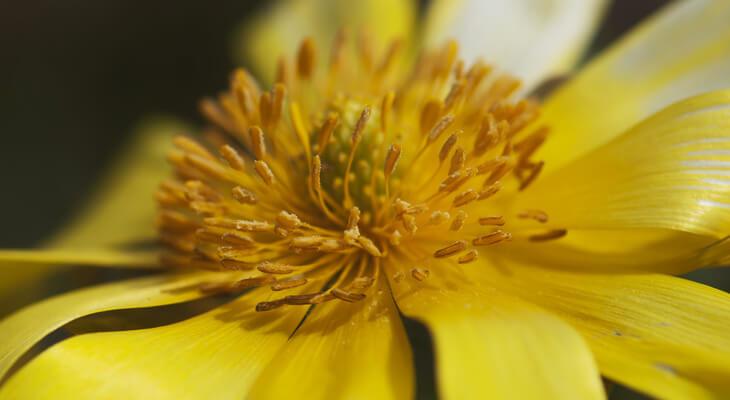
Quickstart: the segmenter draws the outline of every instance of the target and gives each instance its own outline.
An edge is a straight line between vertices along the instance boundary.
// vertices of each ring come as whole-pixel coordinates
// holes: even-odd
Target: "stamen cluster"
[[[176,176],[161,184],[158,192],[160,240],[167,246],[162,258],[165,265],[228,272],[231,278],[202,285],[201,290],[220,292],[263,286],[284,294],[257,306],[259,312],[287,305],[310,305],[332,300],[361,301],[384,273],[396,284],[406,278],[421,282],[430,276],[427,260],[447,259],[463,265],[478,260],[480,249],[513,240],[497,202],[487,201],[501,192],[525,190],[539,175],[544,162],[531,159],[548,135],[547,127],[533,125],[538,116],[538,105],[530,100],[510,101],[521,85],[515,78],[494,72],[491,66],[479,61],[467,68],[457,57],[457,46],[451,42],[434,52],[422,54],[410,64],[399,41],[392,43],[379,57],[372,42],[363,37],[349,42],[342,33],[334,42],[328,63],[316,63],[317,54],[313,41],[304,40],[293,63],[281,58],[273,87],[265,91],[247,71],[234,72],[229,90],[215,99],[204,99],[200,108],[211,124],[199,140],[178,136],[169,158]],[[516,217],[545,223],[547,215],[540,210],[526,210]],[[528,237],[536,241],[560,238],[566,231],[551,231]]]

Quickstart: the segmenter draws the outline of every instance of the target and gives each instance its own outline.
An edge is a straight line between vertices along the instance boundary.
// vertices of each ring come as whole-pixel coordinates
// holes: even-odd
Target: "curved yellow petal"
[[[212,273],[196,273],[192,274],[167,275],[142,278],[97,286],[60,295],[35,304],[19,311],[0,322],[0,379],[2,379],[15,362],[31,347],[54,330],[75,319],[98,312],[127,308],[149,307],[186,301],[203,295],[193,287],[205,279],[215,279],[216,275]]]
[[[546,171],[554,170],[591,149],[607,142],[647,116],[676,101],[705,92],[730,87],[730,23],[730,3],[725,1],[701,0],[674,2],[649,20],[588,66],[551,97],[543,109],[544,121],[552,127],[553,135],[546,143],[541,155],[547,160]]]
[[[80,249],[63,249],[49,248],[32,250],[20,249],[0,249],[0,270],[30,267],[34,264],[49,265],[81,265],[119,267],[152,268],[158,267],[158,254],[154,251],[127,251],[102,248]]]
[[[255,399],[276,399],[297,398],[304,393],[308,399],[409,399],[413,397],[414,376],[410,346],[398,314],[388,289],[383,281],[371,296],[356,304],[334,301],[315,307],[289,343],[284,347],[256,381],[248,398]]]
[[[596,358],[602,373],[610,378],[659,398],[676,399],[695,399],[728,398],[730,392],[730,294],[680,278],[651,274],[610,275],[569,273],[528,267],[507,262],[501,266],[503,272],[496,285],[553,311],[580,331],[588,342]]]
[[[154,193],[159,182],[166,178],[169,171],[165,154],[171,143],[172,136],[184,129],[180,123],[167,119],[155,119],[141,123],[133,139],[88,199],[85,208],[63,229],[46,242],[43,250],[0,250],[0,316],[11,309],[41,296],[38,286],[43,279],[63,265],[83,265],[148,267],[156,265],[155,257],[148,252],[130,252],[112,248],[156,238],[154,221],[156,210]]]
[[[50,247],[59,248],[79,248],[83,249],[105,247],[137,242],[156,238],[155,224],[156,206],[154,196],[157,186],[170,175],[170,169],[167,163],[167,154],[172,144],[171,137],[184,131],[184,126],[175,120],[167,119],[153,119],[142,123],[136,132],[132,141],[121,153],[120,157],[87,201],[86,206],[77,217],[51,240],[46,244]]]
[[[510,1],[496,0],[436,0],[432,2],[427,14],[425,29],[426,44],[433,46],[451,38],[459,41],[460,53],[468,63],[478,58],[491,62],[522,79],[528,89],[545,79],[570,71],[578,60],[599,23],[607,2],[603,0],[517,0]]]
[[[256,74],[265,82],[272,82],[277,62],[280,56],[292,57],[304,37],[312,37],[319,48],[318,60],[320,64],[327,61],[330,46],[339,28],[346,28],[352,32],[364,29],[370,33],[376,44],[383,46],[393,39],[410,39],[416,15],[416,3],[409,0],[372,0],[345,2],[336,0],[282,0],[271,6],[259,15],[242,24],[238,34],[235,52],[242,64],[251,66]]]
[[[151,329],[81,335],[57,344],[33,360],[10,379],[0,392],[0,399],[35,398],[111,399],[242,399],[259,372],[285,343],[306,312],[306,307],[284,308],[263,313],[255,312],[255,303],[270,298],[271,292],[267,287],[244,295],[236,301],[185,321]]]
[[[718,238],[723,238],[730,233],[730,90],[698,96],[675,104],[643,122],[613,141],[589,153],[558,171],[538,180],[534,186],[517,196],[513,204],[515,209],[534,208],[544,210],[549,216],[549,227],[573,229],[669,229]]]
[[[505,255],[527,263],[538,263],[541,267],[572,270],[578,272],[658,272],[670,274],[680,274],[700,268],[727,264],[730,260],[730,239],[717,240],[710,237],[663,229],[603,230],[583,230],[577,229],[568,231],[565,237],[556,240],[539,243],[522,240],[517,240],[492,249],[491,254]]]
[[[429,281],[412,283],[408,280],[392,284],[397,304],[403,313],[427,323],[434,337],[439,389],[444,399],[482,398],[487,399],[601,399],[605,397],[596,365],[586,344],[579,334],[566,323],[540,309],[499,291],[494,286],[480,285],[463,275],[444,273],[455,266],[444,263],[432,267]]]

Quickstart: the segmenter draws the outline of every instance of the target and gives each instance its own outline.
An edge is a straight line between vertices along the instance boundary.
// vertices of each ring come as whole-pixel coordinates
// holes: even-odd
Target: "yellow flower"
[[[246,29],[247,48],[273,85],[261,85],[245,70],[235,72],[229,91],[201,105],[211,124],[200,140],[177,136],[169,158],[174,170],[155,193],[162,265],[174,272],[70,292],[22,309],[0,323],[0,398],[410,398],[415,395],[412,355],[400,314],[426,323],[434,339],[438,390],[443,398],[605,398],[600,375],[656,397],[679,399],[730,397],[730,297],[726,293],[670,275],[728,262],[730,221],[730,90],[730,57],[730,2],[697,1],[672,4],[596,60],[541,104],[521,96],[542,79],[564,71],[575,61],[603,2],[597,2],[434,2],[418,32],[411,3],[394,1],[338,2],[286,2]],[[150,266],[150,251],[125,251],[121,245],[151,237],[154,217],[149,181],[161,181],[159,144],[168,134],[146,138],[93,208],[55,247],[39,251],[3,251],[2,265],[84,264]],[[17,362],[47,334],[75,319],[104,311],[175,304],[220,293],[236,294],[233,301],[188,319],[153,328],[85,334],[60,342],[24,364]],[[527,84],[477,59],[495,53]],[[467,57],[459,59],[456,42],[442,42],[445,36],[456,36]],[[292,49],[293,38],[303,33],[314,37]],[[275,60],[280,48],[295,58]],[[377,28],[368,35],[358,28],[364,24]],[[353,29],[336,34],[340,22]],[[395,34],[408,40],[384,42]],[[423,51],[417,32],[430,47]]]

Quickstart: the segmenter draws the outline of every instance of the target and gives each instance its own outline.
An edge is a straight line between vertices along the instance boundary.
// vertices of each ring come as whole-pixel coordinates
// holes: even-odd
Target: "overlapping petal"
[[[2,399],[32,398],[111,399],[145,398],[164,399],[197,398],[243,399],[258,373],[284,344],[306,312],[305,307],[272,311],[266,314],[257,313],[254,308],[255,304],[271,296],[271,290],[264,288],[248,294],[230,304],[182,322],[150,329],[81,335],[57,344],[32,361],[9,380],[0,393]]]
[[[477,282],[453,270],[453,266],[444,264],[431,268],[431,277],[428,281],[412,284],[407,281],[392,284],[398,306],[403,313],[426,323],[434,335],[439,389],[444,399],[482,398],[508,399],[556,398],[565,399],[599,399],[605,397],[596,365],[585,342],[575,330],[565,323],[540,309],[499,291],[493,286]]]
[[[490,282],[497,280],[502,288],[551,310],[577,328],[589,344],[603,374],[610,378],[660,398],[677,399],[726,398],[730,393],[730,338],[730,294],[680,278],[654,274],[607,275],[570,273],[529,267],[507,261],[495,266],[503,273],[491,274]]]
[[[410,347],[402,324],[387,287],[382,282],[367,299],[356,304],[334,301],[316,306],[288,344],[281,350],[255,383],[249,397],[253,399],[271,399],[294,398],[305,392],[308,399],[408,399],[413,397],[414,377]]]
[[[545,122],[550,125],[555,133],[546,144],[542,152],[544,158],[551,161],[545,166],[547,171],[553,170],[614,138],[644,118],[672,103],[701,93],[730,87],[730,23],[730,3],[722,1],[699,0],[674,2],[631,33],[581,71],[546,103],[543,109]]]
[[[122,153],[100,185],[91,195],[81,213],[68,225],[47,242],[44,249],[0,250],[0,304],[0,310],[13,309],[34,299],[40,282],[61,265],[80,265],[125,267],[153,267],[157,265],[156,258],[152,251],[120,247],[126,244],[134,244],[155,238],[154,220],[156,208],[153,198],[156,187],[169,173],[165,155],[173,135],[180,132],[183,128],[180,123],[169,119],[153,119],[141,124],[132,141]]]
[[[593,151],[562,169],[541,179],[529,189],[515,198],[514,209],[537,208],[546,211],[550,218],[549,226],[572,229],[667,229],[708,236],[717,239],[725,237],[730,231],[730,91],[720,91],[699,96],[674,104],[638,125],[620,137]]]
[[[200,297],[202,293],[193,287],[207,279],[213,280],[222,278],[212,273],[193,273],[142,278],[97,286],[53,297],[25,308],[10,316],[0,322],[0,380],[13,365],[28,349],[54,330],[75,319],[98,312],[120,309],[146,307],[177,303]]]
[[[605,0],[523,0],[515,1],[493,0],[437,0],[432,2],[427,14],[425,30],[425,44],[431,46],[437,45],[450,38],[456,39],[465,60],[471,62],[478,58],[492,62],[521,78],[528,90],[545,79],[570,71],[578,60],[599,23],[606,4]]]

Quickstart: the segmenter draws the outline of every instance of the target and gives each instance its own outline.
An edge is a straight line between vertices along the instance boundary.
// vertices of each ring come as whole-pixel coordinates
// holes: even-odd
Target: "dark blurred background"
[[[63,0],[1,0],[0,5],[0,185],[0,247],[22,247],[35,245],[71,215],[140,118],[153,114],[171,115],[192,122],[200,122],[196,109],[198,98],[224,89],[230,71],[235,67],[232,34],[239,23],[264,3],[250,0],[210,0],[205,2],[186,0]],[[597,52],[667,1],[663,0],[615,0],[590,52]]]

